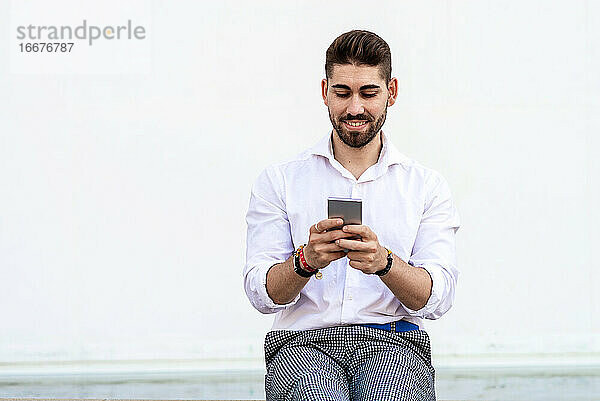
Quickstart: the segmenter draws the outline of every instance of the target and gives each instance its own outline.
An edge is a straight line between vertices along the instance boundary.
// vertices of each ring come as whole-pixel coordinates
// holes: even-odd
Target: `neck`
[[[369,143],[361,148],[354,148],[347,145],[343,142],[335,132],[332,133],[332,139],[333,153],[334,157],[343,167],[349,171],[358,179],[363,172],[371,166],[377,163],[382,147],[382,134],[381,130]]]

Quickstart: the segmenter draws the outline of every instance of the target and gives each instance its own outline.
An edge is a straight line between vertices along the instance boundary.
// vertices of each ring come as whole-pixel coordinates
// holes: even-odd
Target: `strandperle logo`
[[[41,26],[37,25],[17,26],[17,39],[22,40],[48,41],[81,39],[82,40],[87,40],[89,47],[97,40],[143,40],[146,36],[146,29],[142,26],[133,26],[132,21],[128,20],[126,25],[109,25],[103,26],[89,25],[85,18],[82,24],[74,27],[66,25],[62,26],[45,25]]]

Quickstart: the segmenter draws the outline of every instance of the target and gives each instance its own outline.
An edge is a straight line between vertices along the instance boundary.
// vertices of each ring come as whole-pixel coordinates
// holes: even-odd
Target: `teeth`
[[[354,122],[350,122],[346,121],[346,122],[348,125],[356,127],[361,126],[365,124],[365,122],[357,122],[359,123]]]

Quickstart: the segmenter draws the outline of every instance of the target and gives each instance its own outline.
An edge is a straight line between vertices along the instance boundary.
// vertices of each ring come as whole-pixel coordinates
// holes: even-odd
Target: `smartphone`
[[[354,198],[328,197],[328,219],[337,218],[342,218],[345,223],[341,226],[333,228],[327,231],[341,229],[343,225],[354,224],[362,225],[362,200]],[[348,238],[349,239],[360,239],[360,236]]]

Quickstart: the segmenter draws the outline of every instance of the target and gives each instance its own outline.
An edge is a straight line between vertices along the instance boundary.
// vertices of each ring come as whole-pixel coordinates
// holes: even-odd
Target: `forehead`
[[[352,87],[350,88],[359,87],[365,85],[377,85],[381,87],[386,87],[385,81],[382,77],[380,67],[375,66],[348,64],[334,64],[329,81],[329,85],[342,84]]]

